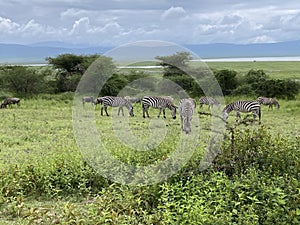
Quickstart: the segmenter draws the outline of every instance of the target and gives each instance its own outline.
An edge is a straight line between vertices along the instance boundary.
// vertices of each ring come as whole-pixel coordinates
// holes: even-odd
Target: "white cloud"
[[[172,5],[172,7],[162,13],[161,18],[162,20],[171,19],[177,19],[185,15],[186,15],[186,11],[181,7],[173,7]]]
[[[90,22],[88,17],[84,17],[74,22],[72,29],[70,32],[70,35],[77,34],[79,34],[84,35],[89,28],[90,30]]]
[[[0,18],[0,32],[2,31],[3,33],[8,32],[10,32],[16,30],[20,25],[14,22],[9,19],[1,17]]]
[[[291,0],[279,1],[270,0],[255,2],[232,0],[221,1],[215,0],[201,2],[193,0],[189,1],[169,0],[163,0],[153,4],[146,0],[134,1],[125,0],[103,1],[83,0],[85,1],[73,0],[52,1],[48,0],[43,1],[31,0],[26,1],[14,0],[20,2],[16,4],[11,4],[6,1],[0,2],[1,11],[0,24],[0,36],[2,42],[34,42],[54,40],[61,40],[67,42],[80,42],[90,44],[102,44],[117,45],[133,41],[149,39],[157,39],[174,42],[179,44],[188,43],[199,43],[222,42],[228,43],[271,42],[299,39],[300,35],[300,3]]]

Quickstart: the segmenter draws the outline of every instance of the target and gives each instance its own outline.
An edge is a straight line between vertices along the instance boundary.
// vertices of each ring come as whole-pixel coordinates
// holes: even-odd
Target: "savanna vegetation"
[[[214,63],[210,66],[224,93],[226,102],[230,102],[239,99],[256,99],[259,94],[277,98],[280,103],[280,109],[269,110],[267,106],[262,106],[262,125],[249,125],[247,116],[237,124],[234,115],[230,116],[220,150],[208,168],[202,171],[199,166],[207,148],[214,146],[210,140],[211,131],[211,119],[217,111],[210,111],[205,107],[201,109],[197,108],[193,121],[199,120],[199,125],[193,124],[192,131],[200,133],[192,143],[197,143],[190,159],[181,170],[161,182],[146,186],[133,186],[116,183],[98,173],[84,157],[74,137],[72,119],[72,109],[74,92],[81,77],[95,59],[99,61],[99,68],[112,75],[98,95],[116,95],[127,85],[140,78],[155,77],[157,83],[148,83],[147,92],[155,92],[157,85],[165,86],[161,79],[169,79],[180,85],[193,97],[200,97],[204,92],[189,76],[200,72],[202,86],[206,81],[207,71],[200,70],[197,64],[191,68],[185,67],[190,55],[180,54],[180,66],[173,66],[177,56],[158,57],[163,68],[154,71],[147,70],[117,69],[112,59],[106,57],[63,55],[47,60],[53,66],[41,67],[2,66],[0,75],[1,99],[11,96],[21,97],[21,105],[0,109],[1,120],[0,133],[0,224],[7,224],[300,224],[300,114],[299,77],[284,75],[290,73],[290,63],[288,67],[281,67],[282,74],[274,76],[268,72],[272,65],[277,68],[277,62],[270,62],[267,70],[254,64],[220,64]],[[100,137],[105,146],[116,159],[131,165],[146,165],[159,163],[167,158],[178,144],[181,132],[179,119],[172,120],[168,111],[167,119],[157,119],[151,124],[158,112],[154,109],[150,109],[151,120],[142,118],[142,110],[140,104],[134,104],[135,117],[127,117],[125,108],[125,117],[116,117],[116,110],[112,110],[113,120],[99,116],[99,105],[95,108],[87,103],[82,110],[95,112],[95,125],[100,135],[92,138],[96,142]],[[122,143],[114,133],[115,126],[120,127],[126,122],[135,136],[144,141],[153,132],[166,135],[162,143],[146,151],[137,151]],[[292,67],[300,73],[300,68],[294,63]],[[130,85],[130,93],[135,93],[134,85]]]

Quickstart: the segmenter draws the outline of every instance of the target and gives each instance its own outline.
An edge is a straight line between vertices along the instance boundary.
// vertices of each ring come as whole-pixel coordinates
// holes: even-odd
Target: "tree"
[[[257,95],[269,97],[274,97],[291,99],[295,99],[295,97],[299,92],[299,84],[292,80],[270,79],[271,80],[267,80],[264,82],[259,83],[256,90]]]
[[[37,72],[37,70],[22,66],[8,66],[3,68],[2,67],[1,78],[2,87],[5,89],[18,95],[30,95],[40,93],[45,90],[45,82],[44,75]]]
[[[154,57],[162,62],[158,64],[164,67],[164,75],[165,77],[174,76],[178,76],[183,75],[186,73],[184,72],[187,67],[187,63],[191,60],[191,54],[188,52],[178,52],[174,54],[169,56],[160,56]]]
[[[117,96],[120,91],[128,84],[128,80],[123,76],[116,74],[113,75],[113,76],[109,78],[107,82],[106,82],[101,90],[100,95],[103,96]]]
[[[236,78],[237,72],[233,70],[223,69],[224,70],[219,70],[214,72],[216,78],[219,83],[220,86],[222,90],[224,95],[228,95],[229,94],[236,88],[238,83]]]
[[[90,65],[100,56],[96,54],[86,56],[82,55],[66,54],[62,54],[54,58],[50,57],[46,58],[46,59],[51,65],[58,70],[56,76],[57,86],[56,91],[59,92],[71,91],[75,91],[78,84],[82,76]]]

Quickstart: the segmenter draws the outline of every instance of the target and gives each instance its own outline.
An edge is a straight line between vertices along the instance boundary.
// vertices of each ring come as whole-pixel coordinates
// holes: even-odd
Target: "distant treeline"
[[[75,91],[80,80],[85,72],[96,59],[97,63],[101,64],[100,69],[110,76],[98,95],[110,95],[115,96],[127,85],[135,80],[153,75],[147,73],[132,70],[128,72],[124,73],[118,71],[112,59],[106,56],[94,55],[85,55],[63,54],[54,58],[50,57],[46,59],[52,67],[42,67],[14,66],[4,65],[0,67],[0,97],[7,97],[7,95],[13,95],[25,97],[43,93],[51,94]],[[272,79],[262,70],[250,70],[246,74],[240,75],[234,70],[223,69],[221,70],[213,70],[212,72],[218,83],[224,95],[266,96],[279,98],[294,99],[299,92],[300,86],[298,81],[287,79]],[[212,84],[211,79],[211,72],[204,68],[199,68],[189,67],[188,63],[191,58],[190,54],[186,52],[181,52],[168,56],[157,56],[156,58],[163,67],[162,77],[176,83],[192,97],[198,97],[205,94],[209,94],[214,95],[217,83]],[[149,90],[154,89],[149,83]],[[196,82],[195,77],[202,78]],[[202,89],[206,86],[206,90]]]

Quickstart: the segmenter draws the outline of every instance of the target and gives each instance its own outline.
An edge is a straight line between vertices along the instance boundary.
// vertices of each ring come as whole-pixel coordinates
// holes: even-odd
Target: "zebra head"
[[[103,102],[103,101],[102,97],[99,97],[95,99],[94,104],[97,105],[98,104],[102,104]]]
[[[233,108],[233,104],[231,103],[227,105],[226,105],[222,111],[223,115],[223,120],[226,121],[228,119],[229,115],[229,113],[233,110],[232,106]]]
[[[176,106],[172,104],[170,108],[171,112],[171,115],[173,119],[176,119],[176,115],[177,107]]]
[[[225,111],[223,111],[223,119],[225,122],[228,118],[229,114]]]
[[[132,117],[134,117],[133,107],[129,108],[129,115]]]
[[[264,98],[262,97],[258,97],[257,100],[260,104],[264,101]]]
[[[280,105],[278,101],[275,99],[273,99],[274,105],[278,108],[276,109],[280,109]]]

